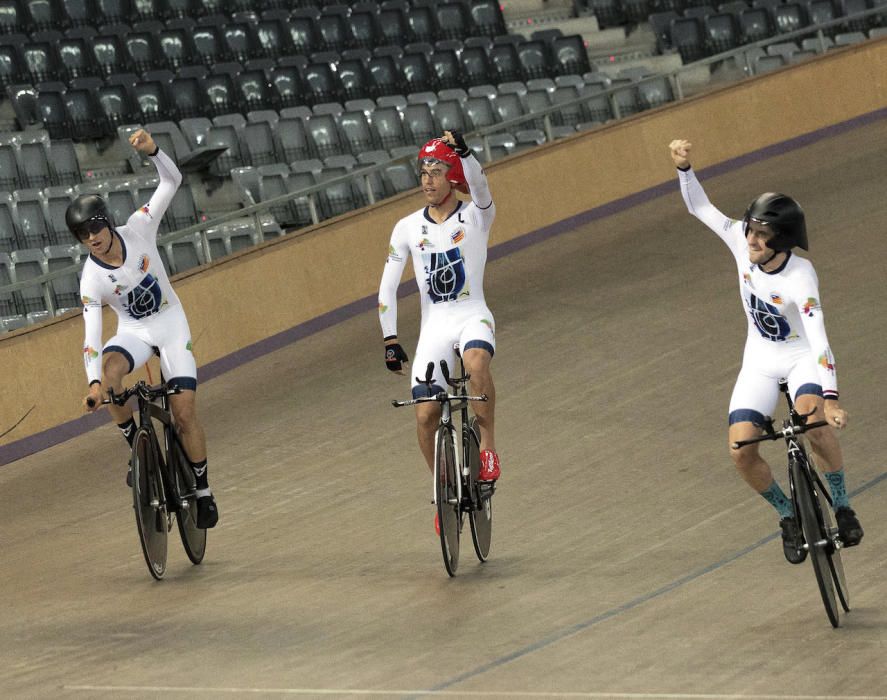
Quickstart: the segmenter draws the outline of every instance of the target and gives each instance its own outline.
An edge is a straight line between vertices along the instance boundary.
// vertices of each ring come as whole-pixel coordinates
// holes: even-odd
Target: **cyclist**
[[[775,408],[779,397],[778,380],[785,377],[799,413],[815,412],[830,424],[807,433],[831,492],[840,536],[845,547],[859,544],[864,532],[846,494],[842,452],[834,428],[843,429],[848,424],[848,414],[839,404],[834,357],[828,343],[818,288],[818,278],[810,261],[793,253],[793,248],[809,249],[804,213],[795,200],[781,193],[764,193],[750,203],[741,221],[730,219],[710,203],[689,162],[691,142],[678,139],[669,144],[672,159],[678,170],[681,192],[689,211],[707,225],[730,247],[738,267],[741,297],[748,316],[748,334],[741,368],[730,400],[728,440],[730,444],[759,435]],[[785,559],[794,564],[803,562],[807,551],[797,548],[802,538],[791,502],[775,480],[771,470],[755,443],[730,452],[741,477],[779,511]]]
[[[411,255],[417,283],[420,289],[422,319],[414,366],[423,374],[429,361],[435,365],[432,394],[441,391],[445,384],[438,364],[443,359],[455,367],[454,343],[459,342],[472,393],[488,395],[488,402],[478,402],[475,407],[480,433],[480,481],[495,481],[501,474],[494,438],[495,391],[490,366],[495,350],[494,319],[484,300],[483,279],[490,230],[495,216],[495,207],[484,172],[458,131],[445,131],[442,137],[433,139],[421,148],[418,155],[421,185],[426,206],[396,223],[391,237],[389,251],[380,286],[378,307],[385,345],[385,362],[389,370],[401,374],[409,358],[397,339],[397,290],[407,259]],[[441,407],[429,401],[416,406],[418,443],[429,467],[433,470],[434,438]],[[413,384],[413,398],[428,395],[426,385]],[[470,203],[463,202],[454,195],[457,190],[472,197]]]
[[[171,286],[157,249],[156,238],[160,222],[182,180],[176,165],[155,143],[149,133],[141,129],[131,135],[130,144],[138,151],[148,155],[158,171],[160,182],[149,202],[132,214],[123,226],[116,227],[103,198],[94,194],[81,195],[72,202],[66,212],[66,223],[75,238],[89,250],[89,256],[84,265],[80,284],[85,332],[83,352],[89,390],[82,403],[88,412],[96,411],[108,389],[121,393],[123,377],[145,364],[157,348],[162,372],[170,387],[179,387],[182,393],[170,395],[170,405],[185,452],[197,481],[197,527],[212,528],[218,520],[218,511],[208,482],[205,435],[196,413],[196,366],[188,323],[179,299]],[[131,407],[108,404],[110,413],[131,447],[136,428]],[[107,301],[118,317],[117,333],[102,347],[102,302]],[[131,485],[131,470],[126,481]]]

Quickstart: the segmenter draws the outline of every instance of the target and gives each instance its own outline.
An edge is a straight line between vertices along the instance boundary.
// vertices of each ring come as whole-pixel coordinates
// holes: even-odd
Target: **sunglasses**
[[[77,231],[77,237],[82,241],[86,241],[92,235],[100,233],[104,228],[109,227],[108,221],[103,217],[95,217],[85,222]]]

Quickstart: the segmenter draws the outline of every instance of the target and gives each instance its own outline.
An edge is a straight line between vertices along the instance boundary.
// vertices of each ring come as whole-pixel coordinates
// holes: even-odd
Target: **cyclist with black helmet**
[[[109,388],[121,393],[123,377],[146,363],[157,348],[162,372],[168,386],[181,388],[181,392],[170,396],[170,404],[187,458],[195,474],[197,485],[198,528],[214,527],[218,519],[218,511],[208,482],[205,435],[196,413],[196,366],[187,318],[163,266],[156,243],[160,222],[182,180],[181,174],[173,161],[157,147],[150,134],[140,129],[131,135],[130,143],[136,150],[149,156],[158,171],[160,183],[149,201],[130,216],[125,225],[116,226],[103,199],[97,194],[80,195],[70,204],[66,212],[66,224],[75,238],[88,249],[89,255],[82,270],[80,287],[85,328],[84,359],[89,391],[83,402],[87,411],[96,411]],[[136,427],[131,407],[107,404],[111,415],[131,446]],[[102,302],[107,302],[118,316],[117,332],[106,344],[102,344]]]
[[[495,349],[494,319],[484,299],[483,280],[490,231],[495,215],[495,207],[483,169],[457,131],[445,131],[443,137],[430,140],[419,151],[418,162],[425,207],[397,222],[390,240],[389,251],[380,286],[378,307],[385,345],[385,361],[388,369],[400,374],[408,358],[397,337],[397,290],[407,259],[411,258],[421,297],[422,324],[415,359],[416,372],[423,373],[429,361],[435,364],[433,393],[446,387],[439,365],[442,358],[453,368],[455,361],[453,347],[458,341],[473,394],[487,394],[488,402],[478,402],[475,407],[480,435],[481,464],[479,480],[494,481],[501,475],[494,439],[495,394],[490,365]],[[416,405],[419,446],[429,467],[433,466],[434,436],[439,420],[440,406],[430,402]],[[424,395],[428,392],[424,385],[413,383],[413,397]],[[471,195],[471,202],[466,203],[455,196],[457,190]]]
[[[815,270],[809,261],[793,253],[793,248],[809,249],[804,212],[795,200],[781,193],[764,193],[750,203],[741,221],[730,219],[710,203],[689,162],[690,141],[676,139],[669,144],[671,156],[678,170],[681,192],[689,211],[707,225],[730,247],[737,264],[741,297],[748,316],[748,333],[741,369],[729,404],[729,444],[757,436],[771,416],[779,398],[778,380],[785,378],[800,414],[814,411],[831,424],[807,433],[831,490],[840,536],[845,546],[858,545],[864,532],[847,496],[842,453],[834,428],[844,429],[849,417],[839,402],[834,358],[828,343]],[[742,478],[779,512],[785,558],[793,564],[802,563],[807,551],[796,547],[802,538],[791,502],[772,475],[772,471],[755,444],[731,451],[731,456]]]

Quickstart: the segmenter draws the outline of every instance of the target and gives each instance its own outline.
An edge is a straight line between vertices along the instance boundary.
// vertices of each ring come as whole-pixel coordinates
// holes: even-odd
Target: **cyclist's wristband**
[[[89,387],[91,388],[93,384],[97,384],[101,385],[101,380],[96,379],[89,382]]]
[[[398,336],[395,334],[396,335],[392,335],[384,337],[384,342],[388,342],[388,341],[397,339]]]
[[[152,157],[157,156],[160,150],[160,146],[156,146],[154,152],[150,153],[149,155]]]

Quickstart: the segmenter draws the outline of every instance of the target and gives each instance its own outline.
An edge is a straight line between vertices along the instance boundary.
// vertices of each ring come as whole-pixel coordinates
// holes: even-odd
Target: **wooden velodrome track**
[[[477,564],[468,539],[457,578],[446,577],[433,527],[429,480],[415,444],[412,414],[390,408],[389,399],[408,395],[407,382],[384,371],[376,313],[363,314],[201,385],[200,401],[211,452],[210,472],[222,515],[203,566],[192,567],[173,538],[166,580],[150,579],[137,544],[120,435],[111,425],[0,468],[0,697],[344,697],[359,696],[737,698],[887,697],[887,537],[883,523],[887,500],[882,380],[887,370],[884,287],[887,120],[883,120],[703,181],[713,202],[735,216],[763,189],[790,191],[804,204],[844,401],[852,420],[843,437],[851,491],[867,532],[863,544],[843,556],[854,608],[838,631],[829,627],[809,564],[792,568],[781,557],[775,513],[736,476],[726,451],[726,407],[739,364],[745,329],[732,259],[723,244],[687,213],[677,191],[496,260],[488,266],[485,290],[497,320],[498,440],[505,470],[495,501],[494,549],[489,563]],[[402,301],[402,335],[412,348],[417,326],[417,297]],[[764,448],[784,476],[779,446]],[[705,166],[705,144],[697,144],[694,163]],[[582,167],[570,175],[582,187]]]

